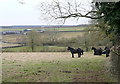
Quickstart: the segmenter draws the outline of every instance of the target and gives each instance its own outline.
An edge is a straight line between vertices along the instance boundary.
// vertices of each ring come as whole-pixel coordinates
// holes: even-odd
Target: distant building
[[[4,31],[3,30],[2,35],[13,34],[21,34],[23,32],[21,31]]]
[[[32,29],[26,29],[24,30],[23,31],[23,32],[32,31]]]
[[[41,33],[45,32],[45,30],[37,30],[37,32]]]
[[[27,35],[28,32],[33,30],[31,29],[25,29],[24,31],[23,29],[23,34]]]

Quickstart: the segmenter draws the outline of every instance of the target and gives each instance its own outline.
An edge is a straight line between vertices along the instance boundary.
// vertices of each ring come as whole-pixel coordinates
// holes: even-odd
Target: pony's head
[[[70,46],[68,46],[67,50],[70,50]]]
[[[97,48],[93,47],[90,49],[94,50]]]
[[[109,47],[105,47],[105,49],[103,50],[105,50]]]

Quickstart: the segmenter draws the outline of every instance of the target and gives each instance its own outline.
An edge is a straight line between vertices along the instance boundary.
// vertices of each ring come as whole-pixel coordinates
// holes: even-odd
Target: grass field
[[[58,34],[59,38],[73,38],[79,36],[83,36],[85,32],[59,32]]]
[[[85,32],[86,31],[83,32],[83,30],[87,29],[89,27],[71,27],[63,28],[59,27],[61,28],[33,28],[33,30],[41,30],[39,29],[44,30],[48,32],[40,33],[39,32],[39,36],[42,37],[47,38],[45,37],[49,38],[56,37],[57,39],[61,39],[65,40],[67,37],[67,39],[76,38],[79,36],[83,36]],[[2,41],[9,42],[11,43],[2,43],[2,46],[4,47],[18,45],[20,44],[14,44],[15,43],[24,42],[27,37],[26,35],[18,34],[13,34],[9,35],[2,35]],[[9,31],[7,30],[18,31],[23,30],[26,28],[3,28],[2,31]],[[82,31],[82,32],[65,32],[67,31]],[[56,32],[57,31],[66,31],[64,32]],[[50,32],[50,31],[54,31],[54,32]],[[12,43],[13,43],[13,44],[9,44]]]
[[[93,56],[93,53],[91,52],[85,53],[81,58],[77,58],[77,55],[75,55],[75,58],[71,58],[71,54],[68,52],[52,52],[54,53],[47,52],[43,53],[45,52],[38,53],[40,52],[35,53],[31,52],[32,53],[2,53],[2,69],[3,73],[2,74],[4,83],[5,82],[113,82],[117,81],[108,74],[110,73],[107,73],[106,68],[105,68],[109,58],[107,58],[103,55],[104,56]]]
[[[19,40],[20,39],[24,37],[26,37],[26,35],[15,34],[11,35],[13,34],[9,35],[2,35],[2,39],[3,41],[14,42],[18,42]],[[56,33],[59,39],[60,38],[70,38],[74,37],[81,36],[85,33],[83,32],[59,32],[57,33]],[[53,33],[40,33],[40,36],[50,36],[48,35]]]
[[[18,42],[20,41],[18,40],[22,38],[27,36],[23,35],[17,34],[12,34],[10,35],[2,35],[2,41],[13,42],[13,43]]]
[[[23,28],[2,28],[0,31],[0,32],[7,31],[23,31],[25,29]]]
[[[57,28],[2,28],[0,31],[0,32],[5,31],[23,31],[25,29],[40,30],[51,31],[55,30],[58,31],[78,31],[83,30],[87,27],[65,27],[67,28],[63,27],[59,27]]]
[[[70,27],[62,28],[64,27],[61,27],[57,28],[41,28],[42,30],[49,31],[81,31],[87,28],[88,27]]]
[[[2,45],[0,45],[0,47],[6,47],[15,46],[19,46],[21,44],[12,44],[6,43],[2,43]]]
[[[67,50],[67,48],[66,47],[54,46],[35,46],[34,51],[35,52],[66,52]],[[2,49],[3,52],[32,52],[31,48],[27,46],[23,46],[23,47],[9,48]],[[1,46],[4,47],[8,46],[6,47],[11,46],[19,46],[17,45],[11,45],[13,44],[6,46],[8,45],[5,46]]]

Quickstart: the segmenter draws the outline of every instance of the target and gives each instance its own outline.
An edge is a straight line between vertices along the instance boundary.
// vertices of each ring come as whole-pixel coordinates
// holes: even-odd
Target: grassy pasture
[[[104,56],[93,56],[93,52],[85,53],[81,58],[77,58],[77,55],[75,55],[75,58],[71,58],[71,54],[68,52],[57,52],[49,53],[51,52],[36,53],[30,52],[32,53],[2,53],[2,69],[3,73],[2,74],[4,83],[5,82],[115,82],[117,81],[108,74],[110,73],[107,73],[105,68],[109,58],[107,58],[103,55]]]
[[[59,27],[57,28],[2,28],[0,31],[0,32],[5,31],[23,31],[25,29],[40,30],[51,31],[80,31],[85,29],[86,28],[88,27]]]
[[[54,46],[35,46],[34,52],[66,52],[67,50],[67,48],[66,47]],[[23,47],[9,48],[2,49],[3,52],[32,52],[31,48],[27,46],[25,46]],[[16,46],[14,45],[10,44],[12,45],[8,45],[11,46]]]
[[[59,32],[58,34],[59,38],[71,38],[79,36],[84,36],[82,35],[86,32]]]
[[[40,35],[45,36],[51,33],[51,34],[55,32],[55,31],[74,31],[83,30],[87,28],[85,27],[69,27],[65,28],[2,28],[1,32],[2,31],[23,31],[25,29],[41,30],[50,31],[54,31],[54,32],[50,32],[40,33]],[[77,37],[75,36],[83,35],[84,32],[58,32],[57,34],[59,38],[64,38],[62,37],[66,38]],[[5,41],[14,42],[18,41],[19,38],[25,37],[25,35],[13,34],[9,35],[2,35],[2,40]]]
[[[2,43],[2,45],[0,45],[0,47],[6,47],[15,46],[19,46],[21,44],[12,44],[6,43]]]
[[[23,28],[2,28],[0,31],[0,32],[7,31],[23,31],[25,29]]]
[[[10,34],[12,35],[2,35],[2,41],[13,42],[18,42],[19,40],[20,39],[24,37],[26,37],[26,35],[14,34]],[[58,37],[59,38],[70,38],[74,37],[81,36],[85,33],[83,32],[59,32],[56,34]],[[53,33],[52,32],[48,34],[47,32],[45,33],[40,33],[40,36],[50,36],[48,35]]]
[[[81,36],[86,32],[57,32],[56,34],[56,31],[74,31],[83,30],[87,28],[88,27],[71,27],[63,28],[59,27],[61,28],[33,28],[33,30],[40,30],[41,29],[47,31],[55,31],[53,32],[49,32],[39,33],[39,36],[45,37],[50,36],[54,36],[53,35],[57,36],[57,39],[65,38],[69,38],[67,39],[72,38],[79,36]],[[5,41],[13,43],[22,42],[23,42],[26,37],[26,35],[14,34],[10,34],[12,35],[2,35],[2,41]],[[23,30],[26,28],[3,28],[2,31],[9,31],[7,30],[18,31]],[[5,44],[1,43],[3,44],[1,45],[8,46],[8,44],[3,43]],[[30,27],[29,29],[31,29]],[[48,37],[50,38],[52,37]]]
[[[20,41],[18,40],[22,38],[26,36],[24,35],[16,34],[13,34],[9,35],[2,35],[2,41],[13,42],[14,43]]]
[[[46,31],[81,31],[87,28],[88,27],[66,27],[62,28],[64,27],[61,27],[57,28],[40,28]]]
[[[5,41],[13,43],[21,42],[25,42],[24,41],[26,37],[26,35],[14,34],[10,34],[12,35],[3,35],[2,37],[2,41]],[[58,32],[57,34],[56,32],[57,38],[58,39],[68,38],[67,39],[73,38],[79,36],[81,36],[85,33],[83,32]],[[43,52],[48,51],[57,52],[60,51],[58,52],[62,51],[65,52],[66,50],[66,48],[64,47],[57,47],[53,46],[55,47],[47,46],[45,46],[41,47],[43,46],[39,47],[39,46],[35,48],[35,51],[39,51],[37,52],[41,51],[45,51]],[[2,49],[2,51],[13,52],[29,52],[32,50],[28,48],[30,47],[19,47],[17,48],[10,48]],[[49,32],[51,33],[44,32],[46,33],[39,33],[40,38],[42,35],[42,37],[46,37],[51,35],[55,33],[53,32]],[[6,43],[2,43],[2,47],[14,46],[21,45],[19,44],[14,44]]]
[[[1,41],[5,41],[9,43],[6,43],[0,42],[0,47],[5,47],[16,46],[20,46],[20,44],[14,44],[19,41],[17,39],[21,38],[20,37],[16,35],[10,35],[4,36],[3,34]]]

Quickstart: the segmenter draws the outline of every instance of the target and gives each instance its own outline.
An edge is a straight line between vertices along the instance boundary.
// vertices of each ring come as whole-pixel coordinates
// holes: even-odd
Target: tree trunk
[[[34,50],[34,41],[35,40],[31,39],[31,45],[32,53]]]

